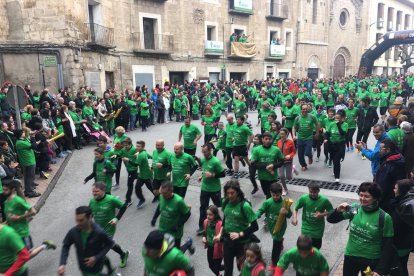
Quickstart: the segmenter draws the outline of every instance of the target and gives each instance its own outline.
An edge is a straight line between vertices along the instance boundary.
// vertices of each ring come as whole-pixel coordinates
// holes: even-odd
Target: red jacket
[[[213,259],[219,259],[223,258],[223,243],[221,242],[217,242],[219,243],[214,243],[213,255]],[[218,221],[217,222],[215,227],[216,235],[218,235],[219,234],[222,227],[222,221],[220,220]],[[208,221],[206,218],[204,221],[204,226],[205,236],[207,236],[207,233]]]
[[[278,148],[282,151],[283,156],[285,157],[288,155],[291,157],[287,159],[285,158],[284,157],[285,161],[291,161],[296,153],[296,149],[293,141],[289,139],[288,139],[285,141],[279,140],[277,143]]]

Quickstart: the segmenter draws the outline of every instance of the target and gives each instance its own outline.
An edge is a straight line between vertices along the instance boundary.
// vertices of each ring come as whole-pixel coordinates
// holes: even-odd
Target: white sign
[[[222,41],[207,41],[209,40],[205,41],[205,49],[207,52],[211,52],[222,53],[224,50],[224,45]]]
[[[251,12],[253,10],[252,1],[253,0],[233,0],[234,2],[234,9],[237,10]]]
[[[271,57],[281,57],[281,58],[285,56],[286,51],[285,49],[285,45],[270,45],[270,53],[269,53]]]

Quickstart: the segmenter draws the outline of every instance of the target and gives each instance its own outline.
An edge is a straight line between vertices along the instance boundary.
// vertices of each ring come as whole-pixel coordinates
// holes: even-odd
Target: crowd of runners
[[[414,82],[413,74],[388,77],[370,77],[361,80],[351,77],[336,80],[326,79],[315,81],[308,79],[294,80],[234,81],[215,84],[211,83],[187,82],[181,86],[166,83],[149,91],[145,86],[118,94],[113,90],[105,91],[102,98],[97,97],[95,91],[86,87],[80,89],[76,96],[64,89],[54,96],[47,91],[31,93],[29,85],[25,87],[29,103],[21,113],[23,129],[14,129],[15,112],[6,101],[8,87],[3,87],[0,99],[3,122],[0,134],[0,162],[2,223],[0,227],[0,275],[28,275],[27,262],[45,249],[56,249],[52,240],[34,248],[29,229],[29,219],[38,212],[24,198],[41,196],[36,192],[35,173],[47,179],[51,161],[81,147],[95,137],[98,146],[94,151],[95,158],[91,174],[85,177],[84,184],[94,179],[90,203],[75,209],[76,224],[64,237],[58,273],[64,275],[70,247],[75,245],[81,275],[115,275],[115,269],[107,255],[110,249],[119,254],[121,270],[127,265],[130,252],[114,241],[116,227],[126,210],[133,202],[133,193],[138,198],[136,208],[141,209],[147,202],[143,190],[144,185],[152,195],[154,211],[150,224],[158,229],[149,233],[142,248],[145,276],[182,275],[200,275],[185,253],[194,254],[194,241],[190,237],[183,242],[184,233],[195,231],[206,248],[206,261],[213,275],[231,276],[237,269],[241,276],[282,275],[291,263],[298,275],[329,275],[329,267],[325,257],[320,253],[326,220],[332,224],[349,219],[349,239],[345,249],[344,275],[408,275],[407,262],[413,247],[413,223],[407,222],[398,210],[402,203],[413,196],[414,136],[414,102],[409,102]],[[315,182],[309,185],[309,193],[304,194],[295,202],[288,198],[288,181],[301,170],[306,172],[314,162],[324,162],[325,166],[333,169],[333,182],[340,186],[341,164],[348,153],[356,150],[371,163],[372,182],[363,182],[358,189],[360,203],[333,206],[328,198],[320,193],[320,186]],[[161,132],[152,153],[147,152],[145,138],[134,142],[127,134],[140,125],[145,132],[151,124],[173,121],[181,122],[173,149],[166,149]],[[266,198],[256,212],[240,187],[241,167],[248,169],[253,194],[261,190]],[[198,212],[185,202],[186,192],[196,170],[201,170],[200,202]],[[298,211],[302,211],[301,234],[297,239],[297,245],[282,254],[284,237],[289,218],[293,226],[298,225]],[[263,216],[266,230],[273,239],[271,259],[265,261],[261,252],[260,239],[254,234],[259,228],[258,220]],[[124,200],[110,194],[119,187],[123,165],[127,174],[127,190]],[[248,114],[257,117],[261,133],[254,133]],[[185,225],[191,215],[199,215],[198,226]],[[374,148],[366,146],[371,130],[376,141]],[[297,152],[300,166],[297,170],[292,162]],[[203,139],[202,153],[196,151],[199,139]],[[97,137],[90,134],[91,129],[99,133]],[[224,183],[226,174],[232,179]]]

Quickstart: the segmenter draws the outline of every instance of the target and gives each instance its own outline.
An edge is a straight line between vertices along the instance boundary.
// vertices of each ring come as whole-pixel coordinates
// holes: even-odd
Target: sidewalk
[[[412,252],[411,254],[408,263],[408,274],[410,275],[414,275],[414,255]],[[342,276],[343,274],[343,258],[337,267],[335,271],[330,273],[331,276]]]
[[[57,182],[59,178],[71,157],[72,153],[63,158],[56,158],[57,164],[50,164],[51,169],[52,167],[52,172],[49,173],[48,179],[42,179],[36,176],[35,182],[40,185],[35,188],[37,192],[41,193],[41,197],[31,198],[26,198],[27,202],[31,204],[38,211],[44,204]]]

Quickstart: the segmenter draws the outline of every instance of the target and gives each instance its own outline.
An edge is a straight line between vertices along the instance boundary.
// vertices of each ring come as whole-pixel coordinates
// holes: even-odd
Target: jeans
[[[134,130],[136,128],[135,124],[136,120],[136,115],[134,114],[130,114],[130,119],[129,128],[130,130]]]
[[[279,168],[278,169],[278,174],[282,185],[285,190],[287,190],[286,179],[291,180],[292,178],[292,170],[293,162],[285,162],[284,165]]]
[[[312,159],[312,146],[313,140],[297,140],[298,154],[299,162],[302,167],[307,167],[307,164],[305,160],[305,156],[309,157],[309,159]]]
[[[199,228],[203,229],[204,220],[206,219],[207,215],[206,216],[206,211],[209,205],[210,199],[214,202],[212,203],[218,207],[222,206],[221,205],[221,192],[220,190],[216,192],[213,192],[201,191],[200,198],[200,206],[199,210],[200,210],[199,224]]]
[[[25,195],[30,194],[28,193],[33,193],[35,188],[34,184],[35,174],[36,165],[32,165],[30,166],[21,166],[23,167],[24,181],[24,191]]]

